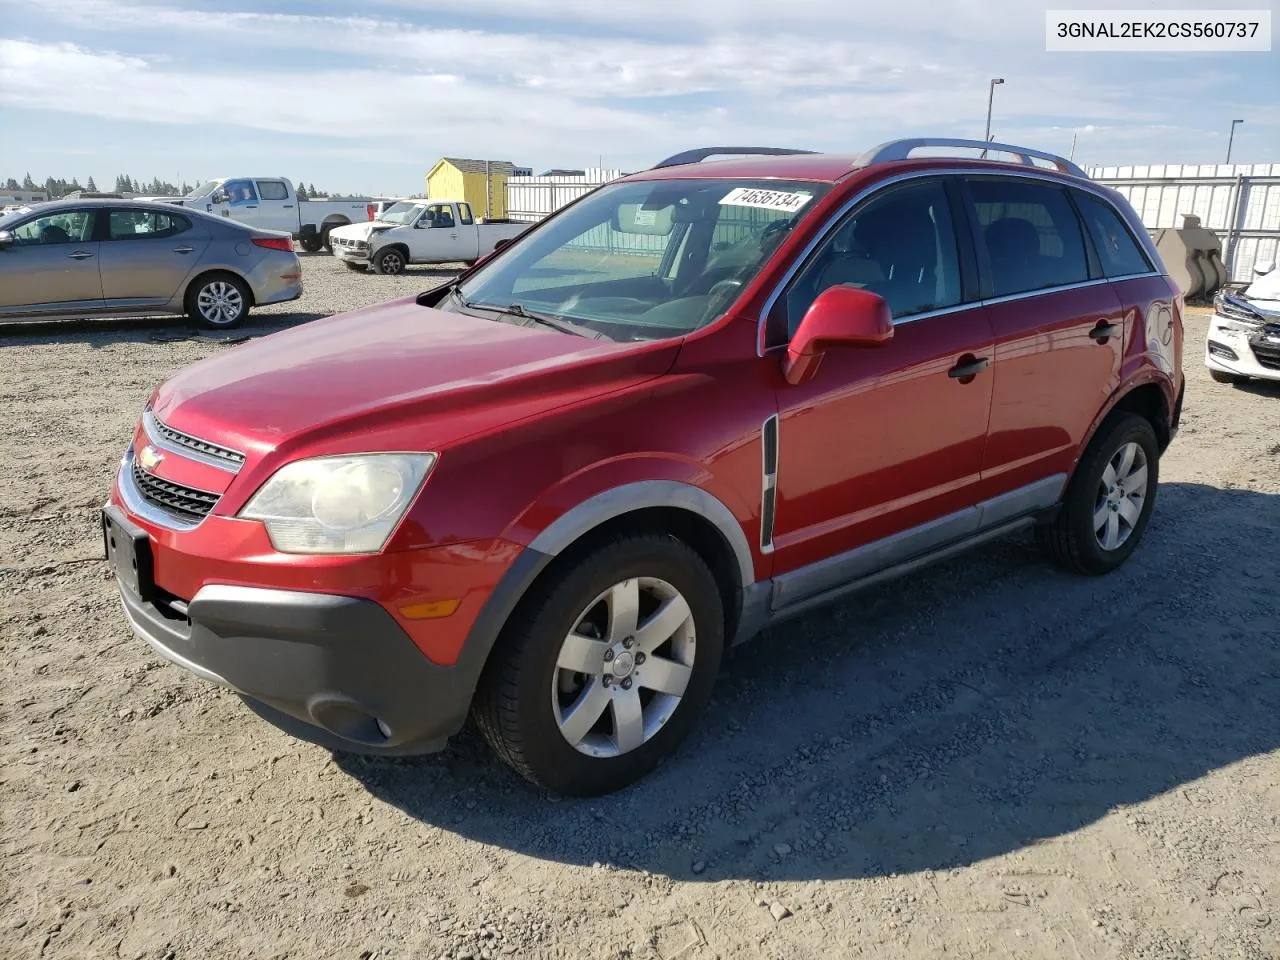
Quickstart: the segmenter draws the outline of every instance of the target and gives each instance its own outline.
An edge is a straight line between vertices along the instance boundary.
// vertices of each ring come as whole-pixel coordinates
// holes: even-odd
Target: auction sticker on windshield
[[[735,188],[718,202],[722,205],[733,205],[785,211],[794,213],[798,211],[813,198],[809,193],[787,192],[753,188]]]

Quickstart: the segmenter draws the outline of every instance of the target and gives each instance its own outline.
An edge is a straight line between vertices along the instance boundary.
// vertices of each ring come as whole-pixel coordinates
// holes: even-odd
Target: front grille
[[[135,486],[147,502],[184,520],[199,521],[209,513],[220,498],[219,494],[181,485],[165,480],[145,471],[135,460],[132,464],[132,476]]]
[[[1250,339],[1250,346],[1259,364],[1265,368],[1275,370],[1280,370],[1280,344],[1274,344],[1261,340],[1265,335],[1280,336],[1280,325],[1268,324],[1258,336]]]
[[[245,455],[239,452],[189,435],[168,426],[152,414],[151,419],[157,434],[167,442],[186,449],[194,451],[238,467],[245,463]]]

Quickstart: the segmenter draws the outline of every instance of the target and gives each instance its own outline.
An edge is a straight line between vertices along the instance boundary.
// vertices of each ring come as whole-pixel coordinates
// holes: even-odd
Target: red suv
[[[242,695],[256,711],[290,732],[334,749],[394,755],[435,751],[471,717],[499,755],[527,778],[557,792],[591,795],[615,790],[643,776],[677,746],[708,701],[723,649],[777,621],[968,547],[1031,525],[1052,560],[1082,574],[1111,572],[1137,548],[1155,503],[1159,457],[1175,433],[1183,395],[1181,297],[1130,206],[1063,159],[1016,146],[918,139],[889,143],[858,157],[745,147],[696,149],[592,191],[440,289],[280,332],[198,363],[164,382],[148,401],[102,519],[131,627],[163,656]],[[936,155],[996,151],[1009,162]]]

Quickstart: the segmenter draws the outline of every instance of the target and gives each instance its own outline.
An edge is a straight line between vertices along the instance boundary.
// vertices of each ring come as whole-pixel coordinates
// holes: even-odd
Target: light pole
[[[991,130],[992,110],[994,91],[994,87],[1005,82],[1003,78],[992,78],[989,83],[989,95],[986,122],[986,129],[984,137],[985,142],[991,142]]]
[[[1231,120],[1231,125],[1228,145],[1226,159],[1225,163],[1229,164],[1230,160],[1234,136],[1235,127],[1245,122],[1241,119]]]

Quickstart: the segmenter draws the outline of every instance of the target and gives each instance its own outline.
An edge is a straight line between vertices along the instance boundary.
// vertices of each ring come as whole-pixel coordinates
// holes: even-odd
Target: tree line
[[[57,199],[78,191],[94,193],[101,192],[91,175],[82,186],[77,178],[67,179],[48,177],[41,183],[35,181],[28,172],[21,181],[9,176],[3,185],[6,192],[30,191],[43,191],[49,199]],[[154,177],[150,183],[121,174],[116,177],[114,186],[106,192],[139,196],[183,196],[190,193],[195,187],[185,182],[179,185]],[[330,193],[318,191],[314,184],[305,184],[300,180],[295,182],[298,200],[329,197]]]

